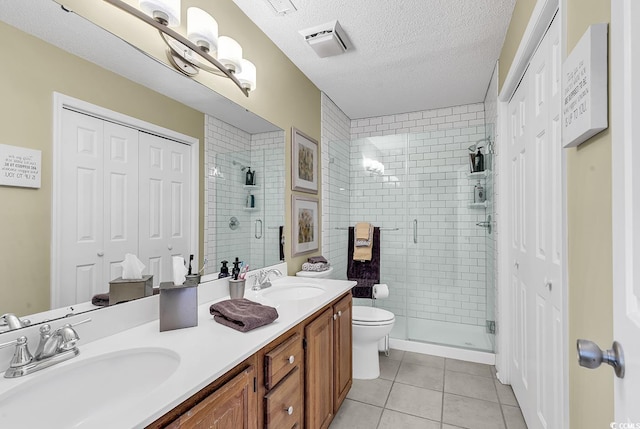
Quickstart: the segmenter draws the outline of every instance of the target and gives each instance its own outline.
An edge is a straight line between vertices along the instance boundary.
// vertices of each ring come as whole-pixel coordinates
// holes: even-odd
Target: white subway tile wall
[[[221,260],[232,261],[236,256],[253,266],[263,266],[266,262],[277,263],[279,235],[278,227],[284,220],[284,131],[271,132],[251,135],[216,118],[207,115],[205,125],[205,157],[206,161],[205,196],[205,230],[204,239],[205,257],[208,261],[205,273],[213,273],[219,270]],[[257,188],[249,190],[245,188],[246,166],[255,172]],[[250,191],[254,195],[255,207],[251,209],[247,208],[247,196]],[[239,222],[237,229],[230,229],[230,222],[233,217]]]
[[[388,299],[377,301],[375,305],[392,311],[397,315],[484,326],[486,317],[486,231],[475,224],[485,219],[485,209],[469,208],[468,204],[473,201],[473,188],[476,182],[468,177],[469,165],[468,146],[485,137],[483,103],[381,117],[351,120],[350,144],[346,143],[345,117],[328,98],[323,96],[323,153],[324,167],[323,217],[329,215],[323,226],[325,240],[323,250],[335,266],[346,263],[346,231],[335,228],[345,228],[359,221],[368,221],[381,228],[381,281],[390,285],[391,293]],[[384,173],[367,171],[362,163],[366,158],[384,165]],[[414,218],[417,223],[417,243],[414,243]],[[344,278],[346,270],[341,270],[336,277]]]

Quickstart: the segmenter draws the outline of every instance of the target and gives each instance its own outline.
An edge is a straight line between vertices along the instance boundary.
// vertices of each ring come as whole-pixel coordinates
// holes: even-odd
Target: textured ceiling
[[[348,0],[292,0],[298,10],[288,15],[276,16],[265,0],[233,0],[256,25],[324,92],[352,119],[400,113],[479,102],[483,100],[509,24],[515,0]],[[320,58],[304,41],[298,31],[335,20],[339,21],[354,46],[353,50],[334,57]]]

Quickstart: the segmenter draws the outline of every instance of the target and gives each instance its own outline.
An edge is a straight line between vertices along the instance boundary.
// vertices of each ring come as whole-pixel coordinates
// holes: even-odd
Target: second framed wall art
[[[318,193],[318,142],[295,128],[292,128],[291,140],[292,144],[291,156],[292,164],[291,168],[292,174],[292,190],[315,194]]]

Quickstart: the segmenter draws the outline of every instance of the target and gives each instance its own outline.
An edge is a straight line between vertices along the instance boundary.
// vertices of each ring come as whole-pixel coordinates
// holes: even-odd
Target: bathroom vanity
[[[272,287],[258,292],[248,291],[245,298],[277,307],[279,317],[275,322],[246,333],[239,332],[215,322],[208,311],[212,303],[228,298],[226,282],[217,280],[199,285],[198,327],[159,332],[156,297],[123,304],[93,314],[94,322],[78,327],[80,356],[35,374],[15,379],[0,379],[0,427],[72,427],[83,428],[196,427],[206,423],[206,427],[287,428],[327,428],[351,386],[351,288],[355,282],[284,277],[274,281]],[[139,318],[144,305],[156,311],[155,319],[102,336],[94,331],[103,330],[101,318],[109,310],[123,314],[127,305],[136,306]],[[2,340],[25,334],[33,348],[37,329],[26,328],[18,333],[2,333]],[[32,413],[34,397],[44,412]]]
[[[347,292],[283,334],[218,379],[148,426],[150,428],[183,428],[206,427],[231,428],[229,427],[286,429],[301,428],[327,428],[344,400],[352,384],[351,371],[351,293]]]

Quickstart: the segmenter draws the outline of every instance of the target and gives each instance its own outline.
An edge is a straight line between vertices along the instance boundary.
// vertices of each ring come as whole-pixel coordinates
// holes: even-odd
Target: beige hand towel
[[[371,237],[370,232],[372,228],[371,227],[370,223],[364,222],[360,222],[355,224],[355,240],[363,240],[370,241]]]

